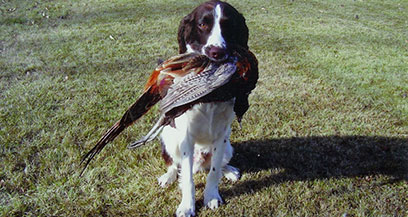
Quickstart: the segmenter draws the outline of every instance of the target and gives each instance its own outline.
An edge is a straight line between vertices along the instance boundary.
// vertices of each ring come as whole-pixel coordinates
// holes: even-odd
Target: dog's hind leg
[[[160,186],[164,188],[165,187],[171,184],[176,180],[177,180],[177,174],[178,168],[177,170],[177,165],[172,165],[168,167],[167,172],[158,178],[158,182]]]
[[[240,177],[240,173],[238,169],[232,166],[228,165],[229,162],[232,157],[233,153],[233,148],[230,143],[229,136],[229,134],[228,134],[225,140],[226,144],[226,146],[222,164],[222,170],[224,177],[233,182],[238,181]]]
[[[172,137],[161,137],[162,151],[162,156],[165,162],[168,167],[167,172],[158,178],[158,182],[161,187],[165,187],[173,183],[177,178],[178,166],[180,162],[179,161],[179,157],[178,141],[172,139],[168,139]],[[173,129],[168,129],[171,130]]]

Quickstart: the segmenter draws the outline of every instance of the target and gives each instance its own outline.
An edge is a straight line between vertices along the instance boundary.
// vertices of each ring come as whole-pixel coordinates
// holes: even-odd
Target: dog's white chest
[[[225,133],[228,129],[234,117],[233,107],[235,102],[232,99],[231,101],[223,102],[206,103],[198,104],[194,106],[184,114],[175,120],[176,129],[186,133],[198,144],[212,144],[213,142],[221,137],[225,136]]]
[[[165,127],[162,132],[162,137],[167,137],[173,140],[177,143],[181,142],[184,138],[190,138],[192,143],[203,145],[212,145],[217,140],[225,136],[226,132],[229,132],[230,125],[234,118],[234,113],[233,109],[234,103],[234,99],[226,102],[222,102],[202,103],[194,105],[191,109],[175,119],[175,128],[168,126]]]

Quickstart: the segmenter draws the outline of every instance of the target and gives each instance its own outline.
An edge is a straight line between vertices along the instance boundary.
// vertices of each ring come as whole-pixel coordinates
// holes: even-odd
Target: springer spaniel
[[[215,209],[223,202],[218,190],[218,186],[222,175],[232,181],[237,181],[240,176],[238,169],[228,165],[233,153],[233,149],[230,143],[231,124],[235,115],[240,123],[242,117],[249,107],[248,96],[255,87],[258,77],[258,66],[256,58],[248,49],[248,30],[244,18],[237,10],[227,3],[213,0],[202,4],[195,9],[181,21],[178,33],[179,50],[181,54],[164,62],[153,71],[145,87],[144,92],[138,99],[112,127],[106,131],[94,147],[82,157],[81,164],[85,163],[81,175],[95,156],[110,142],[114,140],[121,132],[141,117],[153,106],[160,101],[161,116],[159,120],[148,134],[140,140],[130,144],[128,148],[136,148],[153,139],[161,130],[162,154],[168,166],[168,171],[157,180],[163,188],[175,181],[179,171],[182,200],[176,211],[176,216],[195,216],[195,188],[193,180],[193,173],[204,170],[209,171],[204,192],[204,204],[211,209]]]
[[[157,180],[163,188],[175,181],[179,171],[182,200],[176,211],[177,216],[193,216],[195,212],[195,191],[193,179],[193,174],[198,171],[209,170],[204,193],[204,202],[207,207],[215,209],[223,202],[218,190],[218,186],[222,175],[232,181],[237,181],[240,176],[238,169],[228,165],[233,153],[233,149],[230,143],[231,124],[235,115],[240,123],[242,117],[249,107],[248,96],[255,87],[258,77],[258,70],[256,57],[249,51],[247,46],[248,32],[244,17],[235,9],[227,3],[219,1],[209,1],[199,6],[181,21],[178,33],[179,50],[181,54],[171,58],[156,68],[151,75],[146,85],[144,92],[138,99],[112,127],[108,129],[94,147],[82,158],[81,164],[85,163],[82,174],[90,162],[108,143],[112,141],[125,129],[141,117],[154,105],[160,101],[161,117],[149,133],[140,140],[127,147],[136,148],[153,139],[161,130],[162,154],[168,166],[168,171]]]
[[[237,181],[240,176],[238,169],[228,164],[233,154],[233,149],[230,143],[231,124],[236,113],[242,116],[248,108],[248,91],[240,97],[224,102],[214,102],[197,104],[180,116],[175,119],[173,126],[165,126],[161,134],[162,150],[162,155],[168,166],[167,172],[158,179],[159,184],[164,187],[174,182],[179,174],[180,178],[180,186],[182,193],[182,200],[176,212],[176,216],[195,216],[195,188],[193,178],[194,173],[204,170],[209,171],[204,193],[204,204],[211,209],[217,208],[223,201],[218,190],[218,185],[222,176],[232,181]],[[199,6],[181,20],[178,32],[179,53],[197,52],[208,56],[212,61],[221,62],[227,59],[232,54],[231,49],[237,46],[248,50],[248,30],[244,18],[236,9],[226,2],[216,1],[208,1]],[[240,112],[234,107],[239,102],[242,108]],[[257,74],[257,62],[253,67]]]

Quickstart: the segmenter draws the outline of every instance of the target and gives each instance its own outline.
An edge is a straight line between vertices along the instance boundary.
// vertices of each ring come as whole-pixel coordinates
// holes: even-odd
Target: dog
[[[195,216],[195,188],[193,180],[193,174],[199,171],[209,171],[204,192],[204,204],[211,209],[216,209],[223,201],[218,190],[219,181],[223,176],[232,181],[237,181],[240,176],[239,170],[228,164],[233,154],[233,149],[230,142],[231,125],[235,115],[240,124],[242,117],[249,107],[248,96],[255,87],[258,77],[258,63],[255,56],[248,48],[248,28],[242,15],[233,7],[227,3],[219,1],[210,1],[202,4],[181,20],[178,32],[178,39],[180,55],[173,57],[159,65],[153,72],[147,82],[143,93],[137,100],[111,128],[105,132],[97,143],[82,159],[81,164],[85,163],[81,175],[94,157],[110,142],[114,140],[122,131],[131,125],[146,113],[153,106],[160,101],[161,116],[159,120],[148,134],[140,140],[130,144],[128,148],[136,148],[155,138],[157,133],[161,132],[160,138],[162,145],[162,155],[168,167],[167,172],[157,179],[161,187],[165,187],[176,181],[179,176],[182,199],[176,211],[176,216]]]
[[[179,174],[179,184],[182,194],[182,200],[176,211],[176,216],[195,216],[195,188],[193,178],[193,174],[199,171],[209,171],[204,192],[204,205],[211,209],[217,209],[223,202],[218,190],[218,186],[222,176],[232,181],[236,181],[241,177],[238,169],[228,164],[233,154],[233,148],[230,142],[231,124],[234,119],[234,106],[238,103],[242,104],[244,112],[248,109],[247,99],[249,91],[237,103],[237,98],[224,102],[214,102],[197,104],[173,121],[175,126],[164,126],[160,138],[162,145],[162,155],[168,167],[167,172],[158,179],[159,185],[164,187],[174,182]],[[245,22],[245,18],[230,4],[220,1],[209,1],[200,5],[189,14],[183,18],[179,25],[178,32],[179,53],[197,52],[205,55],[213,61],[221,62],[227,59],[231,54],[231,50],[235,45],[248,50],[248,28]],[[251,68],[257,72],[257,64]],[[250,87],[251,91],[255,87]]]

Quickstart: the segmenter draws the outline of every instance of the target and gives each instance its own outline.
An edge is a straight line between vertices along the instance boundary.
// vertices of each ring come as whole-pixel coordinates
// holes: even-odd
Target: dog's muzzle
[[[228,57],[227,49],[223,47],[215,46],[210,46],[205,48],[205,55],[207,55],[210,59],[214,61],[219,62],[226,60]]]

